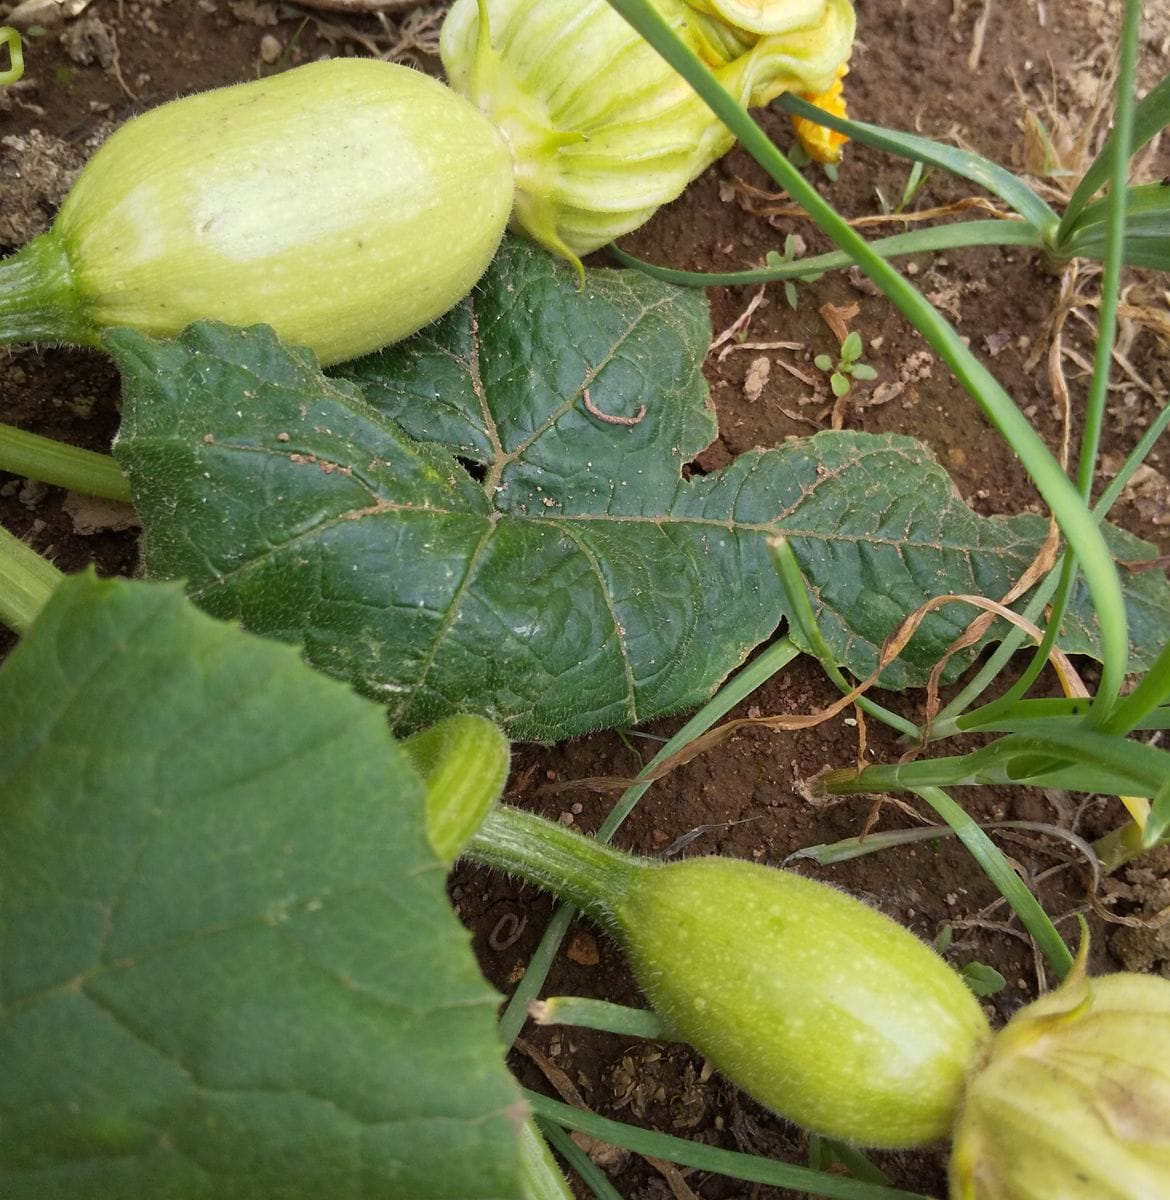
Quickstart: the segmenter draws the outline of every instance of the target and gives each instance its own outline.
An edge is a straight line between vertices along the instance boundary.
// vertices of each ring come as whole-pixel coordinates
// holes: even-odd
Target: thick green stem
[[[15,254],[0,262],[0,344],[8,344],[43,341],[98,345],[97,337],[84,318],[74,290],[68,257],[56,234],[51,231],[36,238]]]
[[[501,806],[491,812],[467,847],[467,857],[520,877],[574,904],[601,924],[611,927],[615,905],[625,894],[635,873],[652,865],[549,820],[508,806]]]
[[[119,501],[131,502],[130,485],[115,460],[110,456],[82,449],[0,423],[0,470],[88,495]]]
[[[61,572],[4,528],[0,526],[0,621],[21,635],[27,631],[63,576]]]

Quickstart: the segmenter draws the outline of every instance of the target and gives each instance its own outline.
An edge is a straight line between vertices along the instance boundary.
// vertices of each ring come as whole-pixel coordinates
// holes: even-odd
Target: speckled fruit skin
[[[812,1131],[869,1146],[895,1148],[926,1144],[945,1137],[952,1127],[967,1076],[991,1032],[983,1010],[961,979],[933,950],[895,922],[835,888],[787,872],[739,861],[712,857],[687,860],[640,873],[613,910],[637,980],[658,1012],[727,1076],[761,1102]]]
[[[130,326],[154,335],[174,335],[194,319],[215,318],[240,326],[267,322],[286,340],[311,347],[325,364],[352,358],[403,337],[447,310],[472,288],[498,247],[513,201],[511,156],[499,132],[470,103],[419,71],[374,60],[338,59],[313,63],[261,80],[187,97],[145,113],[118,129],[95,153],[64,203],[51,234],[64,250],[76,316],[95,336],[107,327]]]

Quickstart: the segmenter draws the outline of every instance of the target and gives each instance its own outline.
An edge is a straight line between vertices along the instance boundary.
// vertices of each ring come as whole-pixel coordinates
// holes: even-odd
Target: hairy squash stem
[[[590,838],[583,837],[540,817],[506,805],[491,810],[466,847],[467,856],[518,876],[569,902],[603,926],[611,925],[613,908],[626,894],[641,862],[624,852]]]
[[[711,727],[734,707],[797,657],[801,651],[786,635],[776,641],[720,688],[714,696],[668,741],[642,770],[634,784],[623,793],[598,830],[596,840],[602,844],[610,840],[651,785],[644,777]],[[528,1004],[537,997],[576,911],[569,903],[561,903],[551,917],[524,975],[514,991],[499,1022],[500,1037],[510,1046],[528,1019]]]
[[[991,373],[966,348],[942,315],[886,261],[872,252],[867,244],[791,165],[741,105],[725,91],[646,0],[608,0],[611,4],[695,89],[713,111],[738,137],[745,148],[840,247],[850,254],[945,361],[988,418],[1017,452],[1082,564],[1100,622],[1103,653],[1101,678],[1090,717],[1095,723],[1104,720],[1120,692],[1128,659],[1127,616],[1118,576],[1110,551],[1074,484],[1062,470],[1032,426]]]
[[[132,498],[128,481],[115,460],[109,455],[82,449],[0,423],[0,470],[56,486],[61,486],[84,494],[129,503]]]
[[[59,570],[0,525],[0,621],[19,634],[25,634],[63,576]]]

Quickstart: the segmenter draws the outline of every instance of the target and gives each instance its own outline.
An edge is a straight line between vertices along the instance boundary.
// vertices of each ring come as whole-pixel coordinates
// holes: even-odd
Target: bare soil
[[[0,251],[6,253],[45,228],[87,154],[120,120],[162,101],[326,54],[379,54],[438,70],[434,52],[442,10],[343,0],[331,7],[243,0],[68,0],[28,43],[26,80],[0,93]],[[968,146],[1031,176],[1057,202],[1108,131],[1100,115],[1120,6],[1102,1],[858,0],[859,40],[847,86],[852,113],[866,120]],[[707,362],[721,433],[698,464],[713,470],[743,451],[829,427],[904,432],[925,441],[949,470],[959,491],[978,511],[1011,513],[1039,506],[1023,470],[968,397],[892,307],[856,274],[836,273],[800,287],[795,311],[775,286],[751,310],[746,341]],[[870,796],[817,806],[802,798],[802,783],[826,764],[849,765],[859,753],[856,721],[840,717],[800,734],[743,732],[654,785],[619,835],[621,845],[655,855],[698,828],[686,852],[718,852],[777,864],[802,848],[857,835],[872,815]],[[1055,448],[1061,440],[1060,375],[1070,389],[1074,440],[1092,352],[1096,273],[1084,264],[1074,281],[1028,251],[974,249],[921,257],[904,268],[957,326]],[[738,1094],[686,1049],[627,1041],[600,1033],[529,1029],[514,1068],[529,1086],[569,1094],[601,1114],[725,1146],[803,1161],[805,1136]],[[942,838],[824,868],[794,865],[867,899],[932,941],[950,927],[952,961],[997,967],[1008,986],[985,1001],[998,1021],[1049,985],[1038,955],[980,871],[953,838]],[[1069,940],[1082,913],[1093,927],[1095,967],[1170,972],[1170,855],[1152,855],[1088,894],[1089,874],[1073,846],[1057,837],[1003,832],[996,836]],[[808,221],[791,212],[749,157],[735,150],[624,246],[647,259],[681,268],[727,271],[757,266],[794,233],[812,253],[829,247]],[[118,423],[118,375],[96,352],[43,348],[0,351],[0,418],[90,449],[107,449]],[[613,798],[561,786],[589,776],[632,776],[682,718],[637,731],[600,733],[563,745],[518,747],[509,797],[591,832],[600,824]],[[1104,467],[1117,464],[1170,395],[1170,305],[1165,278],[1133,271],[1127,277],[1122,332],[1104,441]],[[0,473],[0,521],[68,571],[92,562],[104,573],[133,572],[136,544],[133,518]],[[507,994],[525,969],[552,905],[533,889],[467,865],[452,877],[452,895],[488,977]],[[978,819],[1040,821],[1092,839],[1121,820],[1116,804],[1072,794],[987,790],[962,796]],[[808,174],[846,215],[869,218],[900,204],[908,178],[906,164],[854,145],[834,182],[815,167]],[[639,1002],[616,947],[585,926],[576,929],[555,963],[545,994],[571,993]],[[684,1172],[669,1178],[643,1159],[597,1151],[623,1197],[774,1200],[780,1191]],[[1163,441],[1114,513],[1116,521],[1167,549],[1170,515],[1170,447]],[[845,311],[879,377],[836,406],[813,357],[837,349],[825,305]],[[799,713],[826,706],[837,694],[809,662],[798,661],[754,695],[741,712]],[[897,1186],[936,1195],[946,1192],[942,1153],[876,1156]],[[1151,2],[1141,48],[1145,87],[1170,70],[1170,15]],[[908,202],[911,211],[965,203],[973,189],[936,171]],[[751,309],[757,290],[714,288],[710,293],[716,334]],[[927,822],[931,814],[886,801],[875,816],[882,829]],[[870,725],[867,758],[896,756],[893,739]],[[1149,179],[1170,172],[1170,147],[1162,145],[1142,165]],[[782,113],[761,115],[781,147],[792,141]],[[1048,356],[1060,325],[1063,348],[1054,371]],[[884,698],[912,714],[922,697]],[[908,228],[895,218],[870,233]]]

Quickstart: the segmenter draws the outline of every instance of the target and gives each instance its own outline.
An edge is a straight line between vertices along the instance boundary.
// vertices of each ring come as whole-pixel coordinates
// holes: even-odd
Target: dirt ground
[[[315,6],[245,0],[64,0],[56,18],[27,43],[27,78],[0,94],[0,251],[6,253],[45,228],[86,155],[119,121],[177,95],[252,77],[279,61],[300,62],[325,54],[379,54],[433,69],[441,7],[410,9],[345,0]],[[1030,175],[1057,202],[1106,133],[1099,111],[1121,4],[1100,0],[913,0],[858,0],[859,38],[847,86],[852,113],[863,119],[966,145]],[[773,286],[751,312],[748,343],[707,362],[721,432],[698,466],[714,470],[741,452],[829,427],[834,402],[812,358],[837,346],[820,308],[858,306],[848,325],[860,332],[878,379],[857,389],[837,416],[847,428],[908,433],[926,442],[951,472],[958,490],[978,511],[1008,513],[1038,506],[1020,465],[913,331],[861,278],[840,272],[799,287],[796,311]],[[725,743],[653,787],[618,836],[620,844],[653,855],[700,826],[689,852],[719,852],[776,864],[805,847],[858,834],[871,810],[868,796],[820,807],[800,798],[801,782],[826,764],[849,765],[857,754],[857,724],[841,717],[803,734],[746,733]],[[1063,283],[1074,291],[1059,359],[1077,413],[1091,355],[1095,272],[1086,266],[1072,282],[1027,251],[984,248],[922,257],[904,267],[953,321],[1055,447],[1062,431],[1049,360]],[[578,1031],[528,1030],[514,1066],[525,1083],[555,1094],[570,1085],[594,1111],[711,1143],[803,1161],[804,1136],[739,1095],[688,1051]],[[999,1021],[1048,984],[1038,957],[983,875],[954,841],[946,837],[824,868],[795,865],[868,899],[930,940],[952,929],[951,960],[991,964],[1008,984],[986,1002]],[[1153,856],[1111,878],[1091,903],[1085,866],[1066,841],[1004,830],[996,836],[1067,937],[1075,938],[1075,914],[1090,918],[1096,967],[1170,971],[1170,932],[1150,915],[1170,913],[1170,855]],[[736,150],[624,245],[635,254],[680,268],[730,270],[756,266],[795,233],[812,253],[827,246],[808,222],[788,213],[752,160]],[[106,450],[118,423],[118,381],[113,368],[96,353],[44,348],[0,351],[0,419],[83,446]],[[510,797],[588,831],[597,829],[612,799],[558,786],[581,777],[631,776],[681,721],[628,733],[606,732],[556,747],[518,747]],[[1170,295],[1165,278],[1134,272],[1126,277],[1125,310],[1104,445],[1104,466],[1119,462],[1170,394]],[[133,571],[136,536],[127,512],[102,510],[52,489],[0,474],[0,521],[68,571],[95,561],[104,573]],[[552,906],[534,890],[470,866],[452,878],[452,894],[489,978],[506,993],[522,973]],[[987,790],[962,796],[980,820],[1046,822],[1092,839],[1120,821],[1116,805],[1071,794]],[[834,183],[816,168],[808,173],[846,215],[871,216],[898,204],[908,179],[905,164],[854,145]],[[638,1003],[618,953],[602,936],[581,926],[555,963],[545,994],[573,993]],[[604,1164],[623,1197],[774,1200],[781,1192],[688,1172],[669,1180],[643,1159],[618,1154]],[[1115,512],[1115,520],[1166,549],[1170,541],[1170,448],[1163,439]],[[800,660],[751,698],[743,711],[802,713],[828,704],[836,694],[811,665]],[[940,1152],[876,1156],[896,1186],[938,1195],[946,1191]],[[1170,70],[1170,11],[1151,1],[1141,47],[1144,86]],[[935,171],[911,200],[911,210],[960,203],[971,190]],[[715,333],[739,319],[756,298],[756,289],[712,289]],[[880,829],[924,822],[928,814],[886,802],[877,817]],[[1141,166],[1148,179],[1170,173],[1166,139]],[[783,148],[791,143],[785,117],[769,112],[762,119]],[[870,757],[896,752],[891,739],[870,728]],[[888,702],[911,713],[922,698],[906,694]],[[871,232],[897,232],[907,226],[893,220]]]

